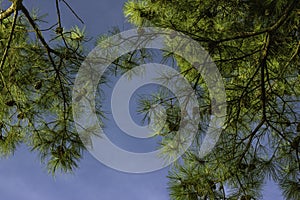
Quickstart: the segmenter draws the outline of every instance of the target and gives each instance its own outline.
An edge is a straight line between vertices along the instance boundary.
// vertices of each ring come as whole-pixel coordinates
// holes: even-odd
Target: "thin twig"
[[[65,4],[70,10],[77,19],[83,24],[84,24],[84,22],[76,13],[68,3],[64,0],[62,0],[63,4],[64,2]]]
[[[254,137],[259,130],[265,122],[265,119],[262,119],[261,121],[257,126],[252,132],[250,135],[250,136],[249,140],[245,149],[241,155],[240,159],[239,160],[240,163],[244,157],[251,146],[252,140],[253,142]]]
[[[262,104],[263,113],[263,117],[266,121],[266,100],[267,102],[266,96],[265,79],[265,72],[267,65],[267,58],[269,43],[270,39],[270,36],[267,32],[265,43],[261,53],[261,90],[262,94],[261,98]]]
[[[1,60],[0,66],[0,70],[1,72],[3,67],[8,54],[8,53],[12,40],[15,28],[18,15],[18,9],[15,9],[14,14],[14,16],[11,29],[9,37],[7,42],[6,47]]]

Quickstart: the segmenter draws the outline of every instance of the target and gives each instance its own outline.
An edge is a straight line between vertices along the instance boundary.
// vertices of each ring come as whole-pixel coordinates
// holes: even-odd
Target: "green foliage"
[[[261,198],[261,191],[266,179],[271,179],[280,185],[283,195],[288,199],[299,199],[300,162],[299,145],[300,124],[299,99],[300,92],[299,61],[299,28],[300,18],[299,13],[300,5],[298,0],[266,0],[262,1],[250,0],[189,0],[185,1],[175,0],[130,0],[125,4],[124,12],[129,21],[139,27],[148,26],[155,26],[173,29],[189,36],[203,46],[210,54],[222,75],[226,90],[228,108],[227,119],[223,133],[215,149],[206,158],[198,158],[199,146],[205,134],[205,123],[199,124],[198,140],[183,158],[184,163],[178,163],[170,173],[170,191],[172,199],[256,199]],[[194,67],[196,63],[188,63],[178,56],[167,55],[176,59],[180,71],[193,85],[197,85],[196,92],[201,93],[200,88],[205,88],[205,83],[201,76]],[[208,95],[199,95],[200,108],[207,108],[199,110],[203,119],[208,115],[211,102]],[[158,135],[162,135],[168,140],[173,133],[166,129],[162,129]],[[154,97],[147,102],[157,103]],[[167,103],[168,99],[160,99],[161,102]],[[143,104],[148,105],[144,99]]]
[[[37,40],[30,32],[33,22],[37,29],[39,18],[30,18],[24,10],[24,14],[10,16],[0,21],[0,58],[1,62],[0,79],[0,156],[8,156],[13,154],[19,144],[24,143],[32,150],[39,153],[42,161],[46,164],[49,171],[54,174],[57,170],[61,170],[65,172],[71,172],[75,169],[84,149],[84,147],[75,129],[72,113],[71,100],[71,91],[75,76],[83,56],[83,51],[82,44],[85,40],[84,32],[77,27],[68,31],[63,30],[51,40],[54,48],[43,44],[41,37]]]

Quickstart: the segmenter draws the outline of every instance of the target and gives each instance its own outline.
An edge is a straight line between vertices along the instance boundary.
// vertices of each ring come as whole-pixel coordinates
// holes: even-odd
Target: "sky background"
[[[20,146],[13,156],[7,159],[0,159],[0,200],[51,200],[55,199],[74,200],[114,200],[118,199],[127,200],[169,200],[167,181],[168,169],[166,168],[155,172],[144,174],[130,174],[124,173],[108,168],[95,159],[86,151],[79,165],[81,167],[75,171],[73,175],[62,174],[54,178],[46,171],[45,167],[41,164],[37,154],[29,152],[26,146]],[[81,1],[69,0],[70,5],[84,21],[88,36],[94,39],[99,35],[106,33],[115,26],[119,27],[121,31],[129,29],[130,25],[126,23],[122,9],[125,0],[95,0]],[[48,27],[52,25],[51,22],[56,22],[55,11],[55,0],[24,0],[24,4],[30,8],[39,8],[39,14],[50,13],[45,19],[51,23],[42,25]],[[281,200],[282,198],[277,187],[270,183],[265,188],[264,200]],[[62,3],[63,26],[70,28],[79,22]],[[113,122],[109,122],[107,130],[116,135],[111,139],[119,137],[122,133]],[[124,142],[124,148],[138,142],[137,140],[131,143]],[[152,146],[153,140],[148,146]],[[138,146],[144,146],[139,144]]]

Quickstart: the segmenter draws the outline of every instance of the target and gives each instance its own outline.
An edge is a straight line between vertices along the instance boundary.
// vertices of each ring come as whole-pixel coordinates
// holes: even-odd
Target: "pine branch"
[[[83,57],[74,56],[70,55],[67,55],[57,51],[49,46],[40,30],[35,22],[30,15],[29,11],[27,9],[24,5],[21,5],[21,9],[27,19],[28,20],[30,24],[33,28],[38,38],[42,44],[45,48],[47,52],[48,56],[49,55],[52,53],[57,56],[61,58],[70,59],[77,59],[81,61],[85,60],[84,59]]]
[[[241,32],[234,36],[222,39],[215,41],[216,43],[220,43],[228,41],[240,39],[247,38],[263,34],[267,32],[273,32],[275,31],[285,22],[288,17],[292,12],[291,12],[295,7],[298,4],[299,0],[294,0],[285,10],[281,16],[278,21],[271,26],[259,31],[255,32]]]

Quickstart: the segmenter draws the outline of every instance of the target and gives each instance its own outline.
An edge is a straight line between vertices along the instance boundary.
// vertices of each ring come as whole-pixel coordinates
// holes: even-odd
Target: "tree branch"
[[[59,67],[62,65],[62,59],[66,56],[64,56],[59,52],[51,48],[45,40],[41,32],[34,21],[31,17],[30,14],[24,5],[21,5],[21,9],[24,14],[35,31],[37,36],[45,48],[47,52],[47,54],[51,63],[52,64],[55,71],[56,75],[58,79],[61,90],[64,103],[64,119],[66,119],[66,107],[67,99],[64,88],[62,79],[60,73],[59,68],[58,69],[51,55],[51,53],[53,53],[59,57],[60,57]]]
[[[251,146],[252,140],[253,142],[254,137],[259,130],[264,124],[265,123],[265,119],[262,119],[260,122],[252,132],[251,131],[250,137],[245,149],[242,153],[240,157],[239,161],[240,163],[250,148]]]
[[[18,15],[18,9],[15,9],[14,12],[14,16],[11,29],[9,37],[7,42],[6,47],[1,60],[0,66],[0,70],[1,72],[3,67],[8,54],[8,51],[10,47],[10,43],[11,44],[14,32],[14,30],[15,28]]]
[[[0,21],[1,21],[6,18],[10,16],[10,15],[14,13],[14,5],[12,4],[9,8],[4,11],[0,13]]]
[[[48,55],[52,53],[61,58],[72,59],[84,60],[84,58],[77,54],[75,55],[77,56],[68,55],[55,50],[56,49],[53,49],[49,46],[37,25],[30,15],[29,11],[28,11],[24,5],[21,5],[21,8],[20,8],[29,22],[30,24],[33,28],[38,38],[42,44],[45,48],[48,54]]]
[[[60,53],[52,49],[45,40],[41,32],[34,21],[31,17],[29,12],[26,8],[26,7],[22,5],[21,8],[22,11],[29,22],[33,28],[36,33],[36,34],[40,41],[43,45],[46,48],[47,52],[56,54],[57,55],[61,54]]]
[[[261,97],[263,113],[263,119],[266,120],[266,96],[265,79],[265,72],[267,65],[267,57],[269,44],[270,36],[267,32],[266,40],[265,38],[265,43],[261,53],[261,91],[262,95]]]
[[[1,21],[7,18],[15,12],[13,11],[19,10],[23,0],[11,0],[12,2],[11,6],[7,9],[4,11],[0,13],[0,21]]]
[[[238,39],[247,38],[255,36],[268,32],[272,32],[278,29],[285,21],[292,12],[291,12],[297,4],[299,0],[294,0],[285,10],[281,16],[278,21],[271,26],[262,30],[255,32],[241,32],[234,36],[227,38],[221,39],[214,42],[219,43],[220,43],[224,42]]]

